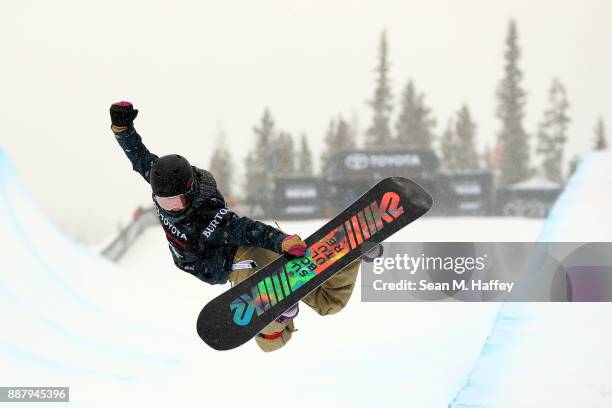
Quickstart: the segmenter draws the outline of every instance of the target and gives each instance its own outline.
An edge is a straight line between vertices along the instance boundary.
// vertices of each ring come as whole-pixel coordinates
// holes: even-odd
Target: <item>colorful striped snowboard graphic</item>
[[[305,240],[308,246],[306,255],[302,258],[290,259],[283,255],[263,268],[259,272],[210,301],[202,310],[197,321],[197,332],[204,342],[216,350],[228,350],[244,344],[285,311],[351,262],[358,258],[375,244],[381,242],[428,211],[433,203],[431,196],[422,188],[410,180],[399,177],[391,177],[382,180],[347,208]]]

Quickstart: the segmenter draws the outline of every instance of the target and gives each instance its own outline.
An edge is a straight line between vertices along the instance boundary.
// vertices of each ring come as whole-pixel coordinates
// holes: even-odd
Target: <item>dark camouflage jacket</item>
[[[218,190],[215,179],[208,171],[194,167],[196,175],[192,189],[192,198],[189,206],[186,210],[176,213],[165,211],[154,201],[155,209],[165,233],[176,266],[205,282],[212,284],[221,284],[227,281],[237,247],[241,245],[262,247],[280,253],[281,249],[281,242],[287,235],[273,227],[246,217],[240,217],[229,209],[223,197]],[[131,127],[125,131],[115,134],[117,141],[131,162],[134,169],[148,182],[152,165],[158,157],[148,151],[135,129]]]

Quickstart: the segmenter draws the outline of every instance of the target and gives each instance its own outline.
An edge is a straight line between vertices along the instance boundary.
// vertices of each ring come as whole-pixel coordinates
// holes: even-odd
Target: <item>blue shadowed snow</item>
[[[154,382],[156,370],[174,370],[184,364],[179,360],[149,349],[150,339],[168,334],[145,327],[136,320],[129,320],[108,310],[103,303],[97,303],[70,282],[76,275],[94,282],[112,272],[114,266],[85,248],[69,240],[47,221],[17,178],[15,170],[0,149],[0,226],[2,233],[2,261],[0,265],[0,308],[3,318],[3,330],[0,336],[0,351],[13,369],[9,376],[8,370],[0,370],[0,384],[12,384],[19,378],[18,371],[51,370],[59,376],[88,376],[123,382]],[[112,284],[107,283],[101,291],[112,291]],[[122,340],[127,336],[132,340],[128,344]]]
[[[606,303],[507,303],[502,306],[478,358],[463,385],[448,406],[452,408],[477,407],[487,408],[516,407],[573,407],[577,406],[604,407],[612,406],[612,388],[609,381],[609,368],[612,364],[610,345],[612,338],[612,307]],[[612,241],[612,220],[609,215],[612,204],[612,153],[591,153],[580,165],[554,206],[542,229],[539,238],[540,242],[573,242]]]
[[[271,354],[261,353],[253,342],[230,352],[218,352],[204,346],[194,331],[197,314],[206,302],[228,287],[206,285],[174,267],[163,233],[158,228],[147,229],[116,266],[69,239],[48,221],[24,188],[7,158],[0,150],[0,237],[2,249],[0,267],[0,314],[4,326],[0,334],[0,384],[71,386],[71,406],[87,407],[128,406],[251,406],[265,388],[291,399],[292,408],[319,406],[392,406],[445,407],[462,385],[484,343],[498,311],[498,304],[410,303],[385,304],[360,302],[359,286],[345,309],[337,315],[321,317],[304,306],[295,324],[299,330],[286,348]],[[397,234],[397,241],[475,240],[498,239],[533,240],[540,227],[539,221],[486,218],[431,218],[420,220]],[[283,229],[308,236],[323,220],[283,223]],[[484,355],[494,353],[496,345],[487,345]],[[270,380],[287,371],[287,379]]]

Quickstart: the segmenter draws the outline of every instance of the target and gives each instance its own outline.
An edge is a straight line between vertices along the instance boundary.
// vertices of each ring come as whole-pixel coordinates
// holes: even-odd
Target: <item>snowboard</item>
[[[306,239],[307,249],[305,256],[293,259],[290,255],[282,255],[242,282],[234,286],[206,304],[200,313],[197,322],[197,332],[203,341],[215,350],[228,350],[244,344],[291,307],[351,262],[359,258],[373,247],[426,213],[434,205],[431,196],[415,182],[402,177],[389,177],[380,181],[339,214]]]

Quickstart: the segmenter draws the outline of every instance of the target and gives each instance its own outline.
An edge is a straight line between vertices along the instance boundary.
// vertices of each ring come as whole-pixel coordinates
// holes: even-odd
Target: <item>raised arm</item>
[[[112,104],[110,109],[110,113],[112,124],[111,128],[117,141],[132,164],[134,170],[138,172],[148,183],[149,181],[149,175],[153,162],[159,157],[150,152],[142,142],[141,138],[134,128],[133,121],[138,114],[138,110],[134,109],[132,103],[123,101]]]

